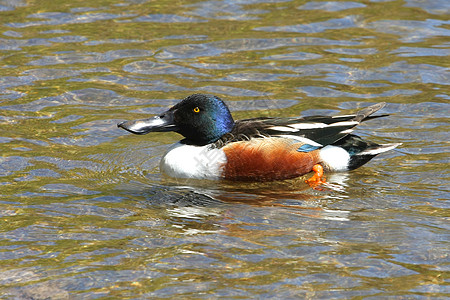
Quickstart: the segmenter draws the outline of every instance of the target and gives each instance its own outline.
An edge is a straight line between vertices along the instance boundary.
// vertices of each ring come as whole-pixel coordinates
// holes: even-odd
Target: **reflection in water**
[[[178,3],[127,0],[103,2],[45,1],[0,0],[0,220],[0,295],[14,299],[175,298],[418,298],[444,298],[447,252],[448,148],[449,76],[447,63],[450,6],[446,0],[301,1],[277,0],[229,1],[186,1]],[[358,134],[380,143],[403,142],[402,148],[379,157],[360,169],[344,174],[327,174],[328,185],[319,190],[310,190],[302,179],[266,183],[188,182],[162,177],[158,168],[160,157],[180,136],[168,133],[138,137],[127,136],[115,126],[118,121],[158,114],[193,92],[214,93],[226,100],[236,119],[265,116],[329,115],[383,101],[388,103],[383,112],[393,115],[358,127]]]

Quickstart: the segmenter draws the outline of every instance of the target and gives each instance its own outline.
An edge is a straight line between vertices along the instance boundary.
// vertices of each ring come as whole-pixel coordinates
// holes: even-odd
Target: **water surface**
[[[448,297],[449,103],[450,5],[445,0],[300,1],[274,0],[212,1],[110,1],[9,1],[0,1],[0,295],[6,299],[40,299],[251,298],[284,299],[302,298],[377,299],[381,298],[420,299]],[[158,170],[159,159],[166,149],[180,138],[175,132],[133,136],[117,128],[116,123],[126,119],[141,118],[160,113],[183,98],[195,92],[213,93],[226,100],[236,119],[263,116],[288,116],[347,113],[380,101],[388,102],[382,112],[392,115],[360,125],[357,134],[379,143],[404,143],[398,150],[383,154],[363,167],[348,173],[326,175],[331,185],[321,191],[308,188],[302,178],[270,183],[236,183],[177,180],[163,177]]]

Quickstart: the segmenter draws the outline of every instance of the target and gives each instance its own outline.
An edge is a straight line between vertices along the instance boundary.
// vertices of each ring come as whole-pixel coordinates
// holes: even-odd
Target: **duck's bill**
[[[160,116],[156,116],[151,118],[129,121],[125,121],[117,124],[117,126],[135,134],[146,134],[150,132],[157,132],[176,131],[177,127],[174,123],[173,117],[173,113],[169,111]]]

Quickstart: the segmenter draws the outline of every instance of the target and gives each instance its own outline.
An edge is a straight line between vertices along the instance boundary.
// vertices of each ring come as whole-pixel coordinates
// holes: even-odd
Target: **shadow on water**
[[[184,211],[187,218],[192,217],[196,213],[201,215],[208,214],[208,210],[214,211],[227,209],[231,205],[241,205],[259,208],[277,208],[284,209],[288,212],[315,218],[346,220],[350,211],[327,208],[328,204],[334,201],[338,201],[348,198],[345,191],[346,183],[349,177],[347,173],[328,175],[330,182],[315,190],[311,189],[304,181],[303,177],[291,180],[265,183],[257,183],[221,182],[205,180],[185,180],[170,178],[163,178],[163,185],[159,184],[151,185],[141,182],[128,182],[117,187],[115,194],[128,198],[135,198],[141,207],[177,208],[179,212]],[[180,212],[177,216],[183,216]]]

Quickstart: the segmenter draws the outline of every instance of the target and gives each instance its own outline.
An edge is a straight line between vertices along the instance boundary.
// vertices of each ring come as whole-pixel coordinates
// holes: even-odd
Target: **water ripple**
[[[168,23],[188,23],[195,22],[193,23],[203,22],[207,22],[206,20],[198,19],[199,18],[181,16],[177,15],[167,14],[150,14],[152,15],[140,16],[132,20],[129,21],[132,22],[147,22]]]
[[[39,59],[31,61],[27,64],[31,65],[35,65],[40,66],[60,64],[91,63],[96,63],[109,62],[114,60],[119,59],[134,57],[141,57],[152,56],[154,52],[146,50],[126,49],[124,50],[116,50],[108,51],[103,53],[93,52],[82,53],[73,51],[73,53],[51,56],[45,56]]]
[[[450,13],[450,5],[448,1],[444,0],[406,0],[406,3],[405,7],[419,7],[431,14],[443,15],[448,14]]]
[[[0,240],[0,298],[22,299],[169,298],[269,298],[277,299],[318,298],[446,298],[448,211],[448,117],[450,109],[448,50],[450,4],[445,0],[357,0],[335,1],[243,0],[188,0],[177,3],[143,0],[74,1],[62,0],[51,4],[44,1],[0,0],[0,130]],[[219,182],[172,179],[159,172],[160,159],[170,145],[182,138],[178,133],[153,133],[143,136],[131,135],[115,126],[121,120],[143,118],[163,112],[183,98],[195,92],[215,93],[226,101],[235,118],[348,114],[379,100],[387,103],[380,113],[390,115],[360,125],[355,133],[377,143],[402,143],[397,150],[384,153],[355,171],[328,175],[322,190],[309,189],[302,178],[273,182]]]
[[[46,19],[47,20],[38,21],[22,22],[24,23],[17,22],[6,24],[6,26],[17,28],[24,28],[33,26],[52,25],[74,24],[85,23],[89,23],[104,20],[127,18],[137,16],[134,14],[122,14],[100,13],[76,14],[71,13],[55,12],[45,12],[41,13],[37,13],[29,15],[28,18]]]
[[[241,21],[256,20],[260,18],[255,15],[263,14],[267,12],[266,10],[256,9],[243,9],[245,4],[271,2],[286,2],[289,0],[261,0],[249,1],[225,2],[212,0],[210,1],[205,1],[193,4],[185,5],[186,8],[196,8],[187,12],[189,14],[197,16],[220,20]]]
[[[337,1],[328,1],[318,2],[312,1],[296,8],[303,10],[323,10],[332,12],[337,11],[345,10],[355,8],[359,8],[366,7],[366,5],[357,2],[347,1],[335,2]]]
[[[173,64],[152,62],[153,61],[138,61],[125,65],[123,68],[124,71],[132,73],[143,74],[155,75],[162,74],[171,74],[173,75],[182,73],[192,75],[203,76],[207,76],[206,74],[202,74],[198,72],[194,69]]]
[[[242,51],[252,51],[273,49],[290,46],[321,45],[331,45],[354,46],[361,44],[355,41],[334,40],[318,38],[300,37],[298,38],[288,38],[266,39],[253,39],[249,38],[245,39],[234,39],[202,44],[187,44],[167,47],[162,52],[155,55],[155,58],[160,59],[179,59],[194,58],[202,56],[218,56],[224,53],[232,53]]]
[[[293,25],[283,26],[276,26],[258,27],[253,29],[256,30],[272,32],[286,32],[309,33],[316,33],[332,29],[342,29],[349,28],[358,27],[359,20],[362,19],[358,16],[345,16],[347,17],[336,19],[331,19],[326,21],[306,24]]]
[[[377,94],[372,93],[362,94],[349,92],[345,92],[329,88],[320,87],[312,86],[306,86],[304,87],[298,88],[298,91],[305,93],[310,97],[334,97],[334,98],[338,97],[361,98],[366,98],[366,99],[382,97],[389,97],[401,95],[415,95],[421,92],[417,90],[406,90],[396,89]]]
[[[431,38],[435,36],[450,36],[450,30],[445,28],[445,25],[449,25],[450,21],[445,21],[429,19],[425,21],[401,20],[384,20],[372,22],[367,24],[367,28],[375,30],[379,32],[397,35],[401,37],[400,40],[407,43],[411,43],[420,42],[426,39]]]

